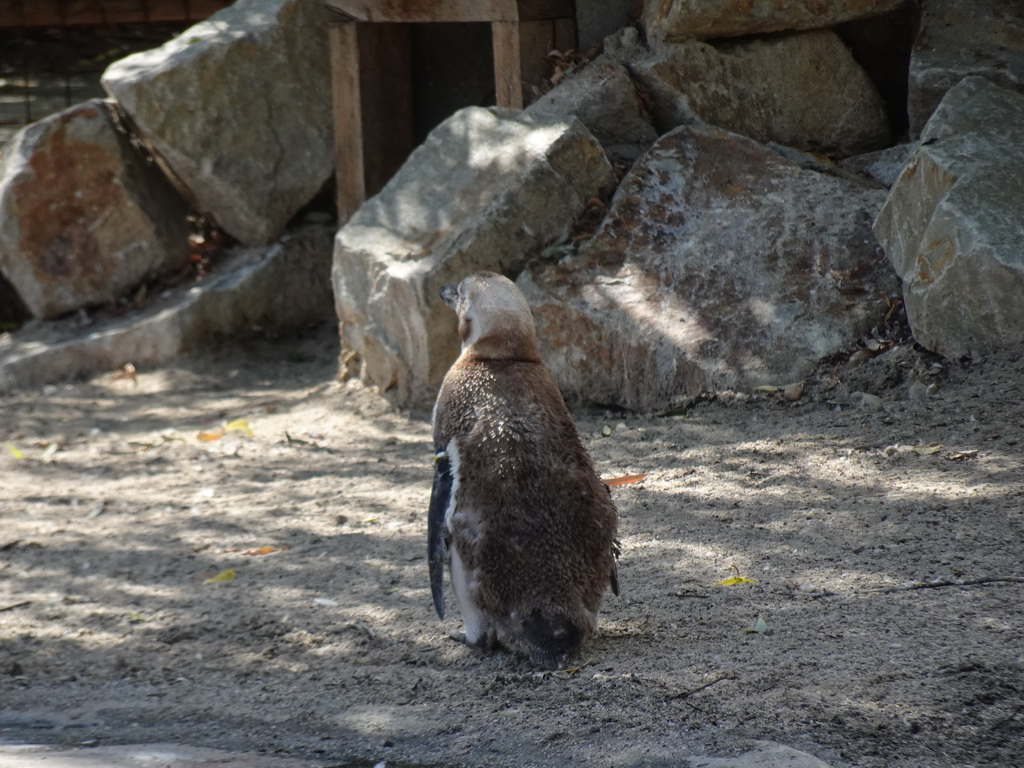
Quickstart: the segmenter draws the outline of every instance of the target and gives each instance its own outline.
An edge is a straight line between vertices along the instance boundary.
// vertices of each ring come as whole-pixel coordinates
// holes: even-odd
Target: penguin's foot
[[[468,647],[488,653],[495,651],[500,647],[494,632],[486,632],[478,639],[474,641],[469,640],[465,632],[461,633],[453,633],[447,636],[452,640],[468,646]]]

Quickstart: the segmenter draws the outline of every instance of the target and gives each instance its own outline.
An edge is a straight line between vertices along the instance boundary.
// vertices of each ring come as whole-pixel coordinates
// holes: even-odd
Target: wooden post
[[[412,114],[410,31],[407,24],[365,24],[348,21],[331,23],[330,37],[337,199],[339,225],[348,220],[369,196],[376,194],[399,168],[414,147]]]
[[[411,24],[437,22],[489,22],[491,26],[497,105],[521,110],[527,101],[524,87],[539,81],[544,74],[544,56],[553,48],[564,50],[574,46],[575,26],[572,0],[323,0],[328,8],[341,14],[342,21],[332,22],[330,33],[338,212],[339,224],[344,224],[369,196],[377,193],[407,158],[414,146],[411,81]]]
[[[357,26],[355,22],[332,22],[329,30],[334,126],[335,163],[339,226],[347,221],[366,198],[365,175],[363,160],[363,123]]]
[[[524,105],[522,83],[522,59],[519,33],[520,23],[516,21],[492,21],[492,39],[495,75],[496,101],[498,106],[522,109]]]

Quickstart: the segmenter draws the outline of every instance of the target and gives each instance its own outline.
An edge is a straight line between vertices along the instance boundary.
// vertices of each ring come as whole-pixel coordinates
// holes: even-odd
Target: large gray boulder
[[[113,124],[106,103],[94,99],[25,127],[6,148],[0,166],[0,269],[34,317],[48,319],[83,307],[110,302],[145,279],[182,266],[187,258],[187,207],[166,180]]]
[[[898,7],[904,0],[831,0],[827,2],[789,2],[781,3],[776,0],[646,0],[641,19],[650,39],[669,40],[704,39],[750,35],[792,30],[816,29],[835,26],[840,23],[885,13]]]
[[[1024,249],[1022,245],[1024,202],[1024,94],[998,87],[983,77],[966,78],[948,92],[925,127],[919,147],[894,186],[873,228],[902,280],[908,318],[915,338],[924,346],[953,359],[994,350],[1024,339]]]
[[[885,316],[888,296],[897,294],[900,286],[871,233],[871,221],[887,195],[883,188],[805,169],[760,144],[717,128],[685,125],[662,137],[622,181],[601,230],[576,255],[561,262],[538,262],[521,275],[518,282],[534,309],[542,355],[570,400],[647,411],[667,410],[707,390],[789,384],[803,379],[821,358],[848,347]]]
[[[929,0],[923,4],[920,30],[911,55],[909,77],[908,107],[911,137],[917,137],[948,90],[966,76],[983,76],[1001,86],[1024,92],[1024,3],[1001,0],[975,0],[967,4],[961,0]]]
[[[878,149],[889,143],[890,133],[884,105],[875,87],[838,37],[828,29],[733,41],[717,41],[713,44],[693,40],[677,43],[654,44],[649,48],[625,44],[616,52],[652,98],[655,123],[661,133],[683,124],[706,122],[763,142],[772,141],[802,149],[847,155]]]
[[[316,194],[333,173],[332,113],[327,33],[328,17],[322,0],[240,0],[158,48],[127,57],[108,68],[101,80],[108,93],[119,101],[146,142],[187,191],[198,210],[214,219],[223,229],[247,245],[264,244],[274,239],[298,210]]]
[[[454,314],[437,298],[440,287],[478,269],[512,272],[522,269],[527,254],[564,239],[589,198],[607,193],[614,186],[614,175],[600,145],[578,120],[500,109],[470,108],[460,111],[436,128],[380,193],[365,204],[336,235],[333,275],[345,373],[362,377],[401,405],[422,405],[433,401],[436,389],[459,349]]]

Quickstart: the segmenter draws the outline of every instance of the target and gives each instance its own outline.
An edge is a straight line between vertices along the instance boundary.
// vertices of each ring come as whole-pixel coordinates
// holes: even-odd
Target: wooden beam
[[[491,26],[497,105],[520,109],[524,107],[524,83],[533,83],[545,76],[544,57],[551,48],[565,50],[574,44],[575,26],[572,0],[323,0],[345,20],[332,22],[330,34],[338,216],[343,225],[370,195],[376,194],[404,162],[414,147],[412,101],[411,24],[430,22],[488,22]]]
[[[519,22],[499,21],[492,23],[492,38],[495,74],[496,102],[498,106],[520,109],[524,107],[522,81],[522,55],[519,32],[520,26]]]
[[[329,34],[331,59],[336,183],[339,225],[345,223],[368,198],[378,192],[402,165],[414,147],[411,84],[411,51],[409,26],[402,24],[365,24],[353,22],[333,22]]]
[[[335,22],[330,25],[329,32],[333,106],[336,188],[339,226],[347,221],[366,198],[365,177],[363,159],[363,124],[357,25],[351,22]]]
[[[517,0],[518,12],[518,18],[522,21],[528,21],[552,19],[572,19],[575,25],[575,0]]]
[[[159,22],[182,22],[199,21],[230,5],[233,0],[126,0],[0,0],[0,28],[13,28],[46,26],[95,25]]]
[[[358,21],[408,23],[449,22],[485,22],[565,18],[574,17],[574,6],[572,0],[325,0],[327,7]]]
[[[372,22],[413,23],[446,22],[484,22],[516,15],[515,3],[507,0],[433,0],[326,0],[327,7],[359,21]]]

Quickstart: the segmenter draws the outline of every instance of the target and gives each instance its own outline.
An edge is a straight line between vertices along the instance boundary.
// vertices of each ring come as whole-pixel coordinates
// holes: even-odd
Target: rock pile
[[[980,77],[967,77],[951,88],[923,128],[920,144],[905,167],[875,223],[875,230],[903,283],[908,318],[919,343],[952,359],[1005,347],[1024,338],[1024,185],[1024,93],[1008,90]]]
[[[330,237],[323,237],[322,223],[292,222],[333,176],[332,120],[326,10],[320,0],[241,0],[160,47],[113,63],[102,78],[111,100],[83,103],[25,128],[5,150],[0,166],[0,273],[35,319],[56,321],[50,329],[36,323],[0,341],[0,384],[58,378],[134,363],[153,363],[171,358],[212,335],[230,333],[269,321],[281,324],[330,318]],[[131,329],[121,317],[90,318],[80,341],[39,341],[60,336],[53,328],[82,326],[65,316],[143,293],[163,275],[182,273],[189,258],[189,215],[214,224],[241,245],[214,265],[215,276],[192,293],[186,285],[137,312]],[[217,297],[222,309],[210,313],[213,302],[198,297]],[[42,346],[63,352],[39,356]],[[231,289],[239,296],[224,300]]]
[[[372,383],[402,405],[428,404],[458,347],[451,319],[435,298],[438,286],[485,267],[512,274],[535,305],[546,361],[574,400],[644,410],[670,408],[708,389],[794,384],[820,360],[885,332],[901,299],[918,341],[950,357],[985,353],[1021,336],[1024,281],[1021,241],[1024,103],[1024,8],[1019,4],[980,0],[967,9],[957,0],[860,0],[781,4],[764,0],[647,0],[640,29],[626,29],[606,40],[603,52],[521,113],[471,107],[442,124],[382,191],[337,232],[332,251],[321,229],[296,230],[294,218],[329,181],[333,170],[327,14],[320,0],[241,0],[158,49],[119,61],[102,78],[112,100],[82,104],[27,128],[1,159],[0,178],[0,297],[13,291],[36,319],[55,319],[138,292],[161,273],[180,270],[187,257],[185,218],[190,210],[269,258],[288,252],[310,260],[288,267],[332,287],[343,347],[343,371]],[[331,313],[327,294],[310,281],[237,280],[255,288],[209,325],[225,333],[248,324]],[[194,309],[179,343],[134,342],[93,355],[62,354],[70,367],[40,366],[48,377],[167,358],[199,339],[205,310]],[[25,343],[0,337],[0,381],[27,381],[4,372],[11,360],[27,370]],[[277,248],[285,235],[308,246]]]
[[[522,203],[496,222],[490,194],[515,176],[472,161],[454,184],[437,186],[437,157],[421,151],[336,239],[334,276],[346,364],[403,405],[426,404],[455,352],[454,332],[435,299],[436,287],[473,269],[498,267],[514,275],[534,307],[544,358],[568,396],[579,402],[650,411],[669,409],[707,390],[794,384],[824,358],[885,333],[904,295],[912,329],[922,344],[953,357],[987,351],[1021,335],[1024,300],[1024,261],[1009,243],[1020,240],[1024,210],[1018,187],[1021,103],[1018,57],[1024,33],[1024,10],[991,0],[959,21],[979,52],[965,60],[944,28],[958,6],[950,0],[925,0],[923,16],[916,4],[891,0],[786,5],[746,0],[648,0],[643,13],[644,34],[630,28],[607,40],[602,55],[527,108],[547,133],[556,119],[578,136],[585,125],[623,176],[600,221],[591,221],[593,203],[581,220],[578,196],[564,207],[546,190],[520,185]],[[488,121],[475,114],[476,142],[497,146],[521,117],[493,111]],[[462,135],[470,114],[460,112],[434,134],[435,153],[445,154],[443,135]],[[492,231],[529,233],[494,242]],[[515,147],[545,142],[533,139],[517,133]],[[907,30],[906,39],[892,40],[892,30]],[[434,195],[418,194],[428,180]],[[892,51],[905,54],[892,67]]]

